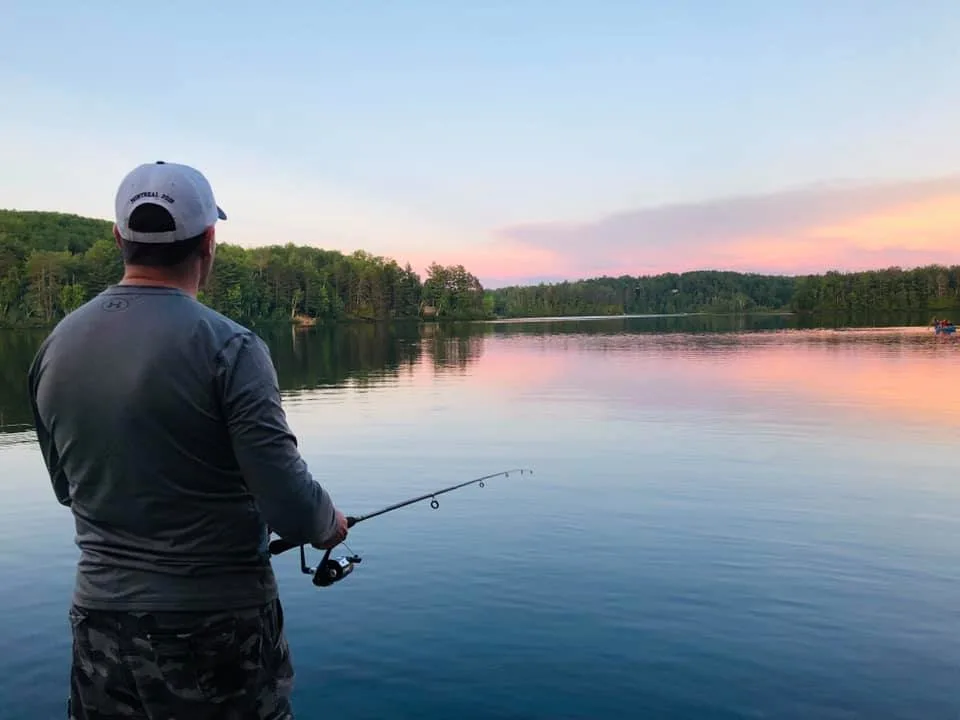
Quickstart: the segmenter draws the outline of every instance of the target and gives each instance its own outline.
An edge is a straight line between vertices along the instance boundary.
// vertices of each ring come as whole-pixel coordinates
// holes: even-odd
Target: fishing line
[[[313,574],[313,584],[319,587],[325,587],[341,580],[352,572],[355,565],[361,562],[362,558],[351,550],[346,543],[342,543],[351,555],[330,559],[332,548],[327,548],[322,559],[315,568],[308,566],[306,562],[305,545],[279,538],[270,542],[269,551],[271,555],[278,555],[299,545],[302,574]],[[439,508],[439,502],[436,497],[443,494],[475,484],[482,488],[487,480],[501,476],[508,477],[513,472],[534,474],[532,470],[518,468],[494,473],[460,483],[393,504],[365,515],[347,517],[347,527],[351,528],[356,524],[429,499],[431,508],[435,510]]]

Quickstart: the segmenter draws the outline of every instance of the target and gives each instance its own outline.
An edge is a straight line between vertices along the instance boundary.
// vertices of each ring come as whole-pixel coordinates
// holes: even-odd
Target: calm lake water
[[[438,511],[423,503],[358,525],[347,542],[364,560],[340,585],[318,590],[299,571],[296,552],[275,559],[298,676],[295,699],[299,718],[960,718],[960,412],[955,381],[960,339],[934,337],[930,328],[792,329],[790,319],[771,317],[750,320],[694,317],[490,324],[265,332],[278,366],[288,415],[310,467],[346,512],[358,514],[455,482],[516,466],[535,470],[441,496]],[[23,386],[26,368],[43,333],[0,332],[0,475],[3,480],[0,526],[0,640],[0,718],[63,718],[69,660],[67,611],[76,557],[70,513],[56,504],[28,423]]]

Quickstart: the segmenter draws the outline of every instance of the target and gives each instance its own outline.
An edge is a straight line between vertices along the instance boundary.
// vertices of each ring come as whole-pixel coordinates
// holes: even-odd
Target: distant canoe
[[[935,334],[952,334],[956,332],[956,325],[948,325],[946,326],[935,326]]]

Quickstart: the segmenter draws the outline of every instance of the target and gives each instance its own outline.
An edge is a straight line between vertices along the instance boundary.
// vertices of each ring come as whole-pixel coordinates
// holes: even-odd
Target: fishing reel
[[[330,559],[332,548],[326,549],[322,559],[316,567],[312,568],[307,565],[304,546],[300,545],[301,570],[304,574],[313,575],[312,581],[315,586],[322,587],[327,587],[343,579],[353,571],[354,567],[362,561],[361,557],[355,554]]]

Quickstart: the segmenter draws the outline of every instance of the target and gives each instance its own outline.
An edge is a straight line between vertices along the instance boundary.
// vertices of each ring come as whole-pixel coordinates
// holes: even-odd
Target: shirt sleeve
[[[222,405],[234,451],[242,476],[255,498],[264,520],[270,528],[286,540],[306,544],[323,544],[335,531],[335,506],[327,491],[313,478],[298,449],[296,438],[289,427],[281,403],[278,380],[268,349],[263,341],[252,332],[234,337],[221,352]]]
[[[71,503],[68,480],[63,470],[59,454],[54,443],[51,433],[41,417],[38,401],[38,384],[43,362],[43,357],[47,344],[45,341],[41,346],[28,371],[28,392],[38,444],[49,476],[56,499],[61,505],[69,507]]]

